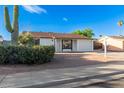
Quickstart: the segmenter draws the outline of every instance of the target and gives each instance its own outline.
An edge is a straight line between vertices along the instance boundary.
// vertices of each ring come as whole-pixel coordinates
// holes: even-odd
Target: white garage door
[[[77,40],[77,51],[93,51],[93,45],[92,40]]]

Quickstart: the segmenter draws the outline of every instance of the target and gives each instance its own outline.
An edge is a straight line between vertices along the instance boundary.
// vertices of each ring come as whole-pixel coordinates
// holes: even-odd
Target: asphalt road
[[[84,86],[79,86],[79,88],[124,88],[124,76],[123,78],[111,81],[105,82],[100,82],[95,84]]]

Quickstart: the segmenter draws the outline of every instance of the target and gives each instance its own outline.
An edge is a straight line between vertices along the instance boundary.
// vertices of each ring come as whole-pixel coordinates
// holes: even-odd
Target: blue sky
[[[124,27],[119,27],[116,23],[120,20],[124,20],[124,6],[106,6],[100,5],[98,6],[92,5],[87,6],[87,5],[78,6],[74,5],[73,6],[71,5],[65,6],[67,5],[50,5],[52,6],[47,5],[44,5],[40,6],[19,6],[19,28],[19,32],[26,31],[37,31],[48,32],[52,32],[69,33],[75,30],[79,29],[92,28],[95,34],[95,37],[97,37],[100,35],[118,35],[120,30],[123,30],[122,34],[124,34]],[[6,29],[4,23],[4,10],[3,12],[4,6],[0,6],[0,36],[1,34],[4,38],[5,39],[10,39],[10,34]],[[8,6],[9,10],[9,13],[11,18],[11,22],[12,22],[13,12],[13,6]]]

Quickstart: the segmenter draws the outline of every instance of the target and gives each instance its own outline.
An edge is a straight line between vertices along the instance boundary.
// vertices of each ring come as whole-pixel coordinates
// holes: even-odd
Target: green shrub
[[[23,32],[25,33],[21,33],[18,38],[18,44],[24,46],[33,46],[34,44],[34,40],[32,34],[28,32]]]
[[[53,57],[54,57],[54,54],[55,50],[53,46],[35,46],[31,47],[21,46],[0,46],[0,64],[39,64],[47,62],[50,62]]]
[[[2,64],[6,63],[7,57],[8,59],[7,49],[5,47],[1,46],[0,47],[0,64]]]

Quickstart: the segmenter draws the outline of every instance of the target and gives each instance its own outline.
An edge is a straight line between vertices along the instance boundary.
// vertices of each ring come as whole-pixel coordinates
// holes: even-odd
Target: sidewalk
[[[20,73],[7,75],[1,75],[0,78],[0,87],[14,87],[12,88],[19,87],[28,87],[32,86],[33,87],[35,85],[45,85],[44,87],[51,84],[57,84],[57,82],[61,83],[65,82],[68,83],[68,81],[71,82],[75,80],[86,80],[84,81],[88,80],[88,76],[90,80],[91,79],[95,77],[104,77],[104,74],[107,78],[112,79],[113,79],[112,75],[121,74],[123,74],[124,72],[124,62],[116,62],[118,63],[106,64],[101,64],[86,66],[74,67],[70,68],[56,69],[46,70],[36,71]],[[55,83],[52,83],[53,82]]]

